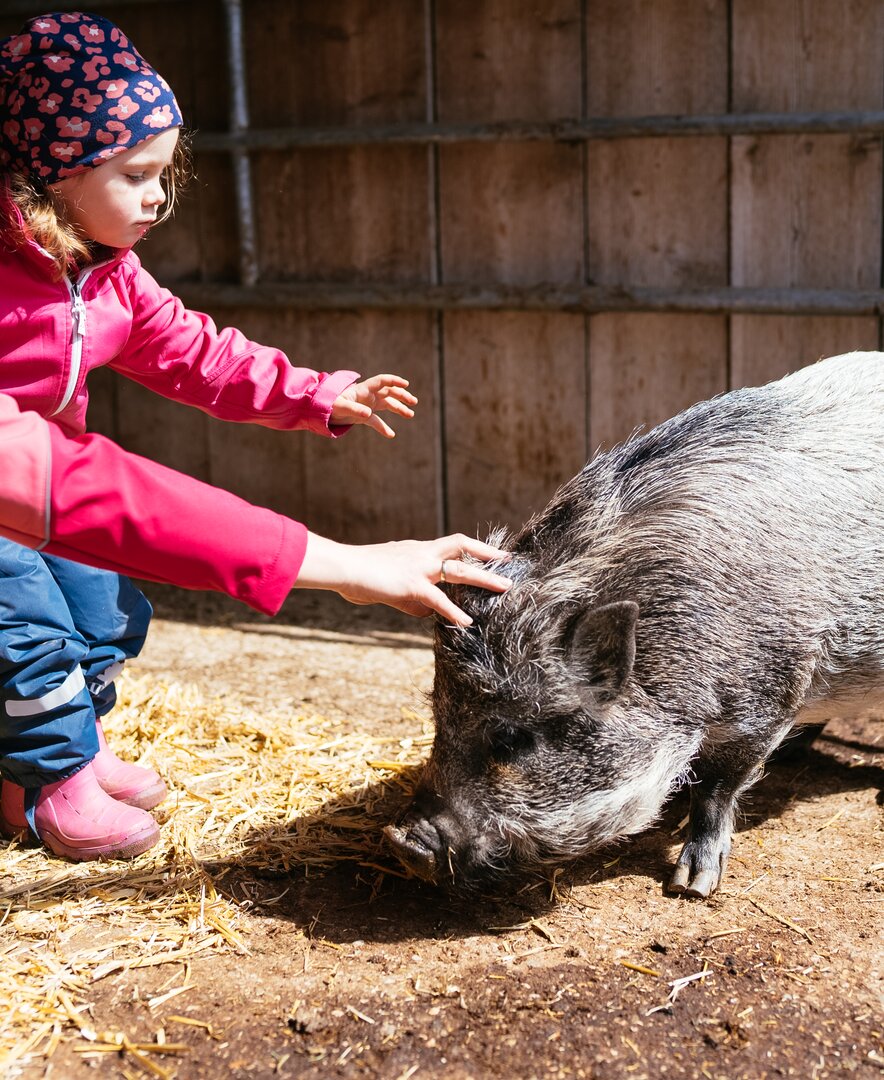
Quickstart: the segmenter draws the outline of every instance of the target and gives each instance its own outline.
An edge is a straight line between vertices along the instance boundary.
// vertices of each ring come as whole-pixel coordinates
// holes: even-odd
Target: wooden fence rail
[[[191,307],[228,308],[256,307],[313,310],[341,310],[354,309],[418,311],[539,311],[587,314],[610,312],[647,312],[778,315],[884,315],[884,291],[789,288],[660,288],[623,285],[605,286],[516,285],[448,283],[437,285],[386,283],[354,284],[261,282],[249,287],[231,284],[179,282],[175,292]]]
[[[432,145],[493,142],[546,142],[577,143],[595,140],[672,137],[824,134],[881,135],[884,131],[884,110],[804,113],[731,113],[708,115],[597,117],[536,122],[515,120],[481,124],[439,124],[421,123],[354,127],[344,125],[309,128],[252,129],[235,132],[198,132],[194,138],[194,148],[202,152],[263,151],[318,147],[342,147],[380,145]]]

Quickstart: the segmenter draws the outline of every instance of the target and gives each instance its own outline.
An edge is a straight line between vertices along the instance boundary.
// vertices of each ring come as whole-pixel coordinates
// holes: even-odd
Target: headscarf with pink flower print
[[[0,167],[28,174],[46,184],[80,173],[168,128],[182,125],[182,116],[171,89],[162,77],[146,62],[119,28],[103,17],[78,12],[54,13],[30,19],[18,34],[0,41]]]

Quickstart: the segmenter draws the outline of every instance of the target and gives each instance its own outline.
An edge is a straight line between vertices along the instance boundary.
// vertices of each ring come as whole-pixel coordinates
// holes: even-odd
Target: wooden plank
[[[557,486],[580,469],[586,458],[585,436],[586,392],[584,353],[584,319],[579,316],[550,316],[528,313],[459,313],[445,318],[445,404],[449,526],[467,533],[484,535],[490,523],[516,526],[547,502]]]
[[[820,136],[771,136],[734,138],[732,149],[732,283],[736,286],[805,286],[809,287],[876,288],[880,286],[881,210],[881,143],[879,139],[836,135]]]
[[[754,316],[734,318],[732,328],[732,346],[734,361],[732,367],[732,383],[733,387],[759,385],[824,358],[856,350],[879,350],[877,319],[870,318],[826,317]]]
[[[445,123],[512,119],[539,120],[581,116],[581,56],[580,29],[581,16],[579,0],[546,0],[542,6],[530,0],[445,0],[437,5],[436,35],[439,121]]]
[[[442,279],[451,282],[491,281],[512,284],[555,283],[577,283],[582,280],[584,267],[582,150],[571,145],[501,144],[446,147],[440,155]]]
[[[587,0],[587,85],[590,116],[659,115],[726,112],[727,108],[728,21],[726,0]]]
[[[391,369],[407,377],[419,401],[414,420],[389,419],[398,436],[389,441],[363,427],[334,442],[311,438],[305,448],[307,521],[315,531],[352,543],[371,543],[408,537],[429,538],[442,533],[439,446],[439,403],[435,357],[435,321],[429,314],[399,314],[367,313],[314,316],[305,326],[313,349],[341,368],[350,363],[367,375]]]
[[[735,137],[732,142],[732,281],[733,285],[840,287],[879,287],[881,279],[881,143],[875,137],[831,135],[781,136]],[[880,108],[884,93],[884,6],[874,0],[847,0],[841,5],[822,0],[787,0],[774,6],[759,0],[733,0],[733,103],[736,110],[842,108]],[[760,316],[735,316],[732,321],[732,377],[735,385],[766,380],[822,356],[859,348],[878,348],[878,320],[829,318],[773,319]]]
[[[256,127],[387,123],[425,120],[426,102],[423,0],[397,0],[392,4],[380,4],[373,0],[264,0],[244,6],[249,83],[248,87],[251,122]]]
[[[727,388],[727,373],[722,360],[727,350],[727,321],[719,316],[635,314],[630,316],[598,315],[591,318],[590,351],[591,358],[589,390],[591,450],[607,449],[622,441],[638,427],[650,428],[694,403],[711,397]]]
[[[281,152],[254,156],[254,185],[257,199],[259,247],[262,275],[271,280],[372,281],[419,281],[428,279],[431,264],[427,153],[421,148],[409,147],[383,148],[363,148]]]
[[[606,117],[536,121],[513,120],[443,124],[432,122],[399,123],[364,126],[340,125],[300,127],[279,127],[230,132],[196,132],[193,143],[199,151],[255,150],[260,151],[299,148],[322,148],[367,145],[422,145],[430,147],[445,144],[516,142],[550,142],[571,143],[644,137],[699,137],[765,134],[855,134],[880,136],[884,131],[884,109],[727,113]]]
[[[595,283],[693,287],[727,284],[727,141],[717,138],[706,140],[647,139],[594,144],[588,148],[588,197],[590,277]]]
[[[284,349],[294,363],[327,371],[350,367],[368,375],[394,368],[409,379],[420,402],[414,421],[390,420],[398,435],[391,442],[366,429],[357,428],[335,441],[303,432],[276,432],[250,426],[210,423],[212,480],[250,500],[306,522],[313,531],[350,543],[368,543],[407,535],[428,537],[439,532],[439,506],[432,480],[437,470],[438,423],[432,341],[433,316],[426,314],[284,312],[269,316],[250,308],[234,312],[234,322],[249,334]]]
[[[447,281],[491,280],[508,282],[579,281],[583,275],[583,251],[581,151],[571,145],[503,144],[441,147],[439,157],[441,234],[443,279]],[[445,123],[475,120],[548,119],[580,114],[580,8],[576,0],[553,0],[540,11],[530,0],[490,0],[479,5],[462,0],[451,0],[437,9],[438,118]]]
[[[876,0],[757,0],[733,0],[733,107],[736,111],[838,109],[881,109],[884,93],[884,6]]]
[[[448,313],[443,317],[447,526],[475,534],[493,521],[516,525],[547,501],[555,487],[578,469],[586,457],[585,319],[570,314]],[[582,282],[584,274],[582,150],[575,146],[532,143],[470,144],[439,147],[439,192],[442,282],[492,281],[509,283]],[[480,4],[455,0],[436,6],[437,118],[442,124],[572,118],[581,115],[581,14],[578,0],[552,0],[541,7],[528,0],[489,0]]]
[[[721,137],[700,140],[665,138],[591,143],[587,149],[587,175],[589,275],[593,283],[688,287],[727,285],[727,142]],[[661,114],[722,111],[727,108],[727,4],[722,0],[657,3],[650,0],[589,0],[587,12],[588,115]],[[726,318],[710,315],[594,315],[589,323],[590,399],[589,440],[592,448],[618,443],[638,425],[652,425],[726,386],[728,352]]]
[[[274,279],[423,279],[430,265],[426,151],[420,148],[356,147],[313,152],[291,151],[256,155],[254,179],[263,277]],[[285,124],[355,124],[423,120],[426,114],[426,83],[422,0],[405,0],[390,7],[365,0],[307,0],[294,6],[287,0],[274,0],[246,19],[251,120],[255,126]]]
[[[450,310],[526,310],[592,314],[636,311],[709,314],[718,313],[841,315],[879,314],[884,311],[884,288],[857,289],[789,287],[675,286],[595,285],[544,283],[526,284],[481,283],[406,284],[383,282],[366,283],[268,282],[246,287],[227,283],[178,283],[177,292],[188,305],[218,309],[247,306],[265,309],[338,310],[360,309],[445,311]]]
[[[413,380],[422,402],[417,420],[396,425],[400,433],[391,443],[359,428],[337,442],[255,431],[229,432],[211,426],[212,477],[234,490],[306,521],[314,530],[348,542],[369,542],[402,535],[430,536],[441,528],[437,382],[432,315],[408,313],[325,313],[243,310],[236,315],[251,337],[282,347],[295,362],[323,370],[352,367],[366,376],[391,370]],[[255,154],[253,172],[262,277],[284,281],[425,281],[432,265],[427,152],[421,147],[362,147]],[[395,123],[426,118],[426,80],[422,0],[406,0],[391,7],[364,0],[274,1],[244,9],[251,117],[254,125]]]

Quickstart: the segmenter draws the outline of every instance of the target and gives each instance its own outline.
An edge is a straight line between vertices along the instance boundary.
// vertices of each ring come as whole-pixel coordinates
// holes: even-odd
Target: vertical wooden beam
[[[727,284],[727,143],[722,137],[698,139],[652,138],[590,143],[588,154],[589,274],[597,284],[694,285]],[[588,115],[610,116],[724,111],[727,106],[727,0],[588,0]],[[611,446],[639,425],[653,425],[697,400],[724,389],[727,378],[727,338],[725,317],[681,315],[601,315],[590,319],[591,445]]]
[[[881,139],[838,135],[792,136],[736,136],[732,141],[732,284],[742,286],[878,287],[881,281],[882,189]],[[846,0],[838,5],[825,0],[787,0],[773,5],[760,0],[733,0],[733,90],[735,110],[880,109],[884,98],[884,6],[874,0]],[[878,322],[875,318],[770,316],[735,316],[732,320],[733,381],[736,386],[762,381],[831,354],[878,347]]]
[[[444,318],[445,387],[444,402],[449,524],[467,532],[483,531],[490,520],[516,525],[547,501],[556,485],[576,471],[586,458],[584,319],[564,314],[484,313],[447,313]],[[440,176],[442,267],[444,281],[580,282],[584,279],[581,147],[567,145],[502,143],[444,146],[439,150]],[[443,123],[514,119],[555,119],[580,116],[581,57],[579,0],[552,0],[541,7],[527,0],[448,0],[437,8],[438,118]]]

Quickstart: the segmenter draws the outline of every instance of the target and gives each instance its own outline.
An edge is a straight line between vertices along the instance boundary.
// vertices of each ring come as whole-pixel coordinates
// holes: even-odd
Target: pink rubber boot
[[[71,777],[42,787],[37,796],[34,817],[38,836],[53,853],[78,861],[94,860],[100,858],[131,858],[153,847],[161,835],[157,823],[149,813],[117,801],[108,795],[99,784],[91,762]],[[0,788],[0,829],[8,838],[29,830],[25,814],[25,789],[4,779]]]
[[[96,777],[103,790],[114,799],[144,810],[149,810],[161,803],[167,796],[166,784],[154,770],[123,761],[110,749],[104,734],[101,722],[97,720],[97,731],[100,750],[92,763]]]

